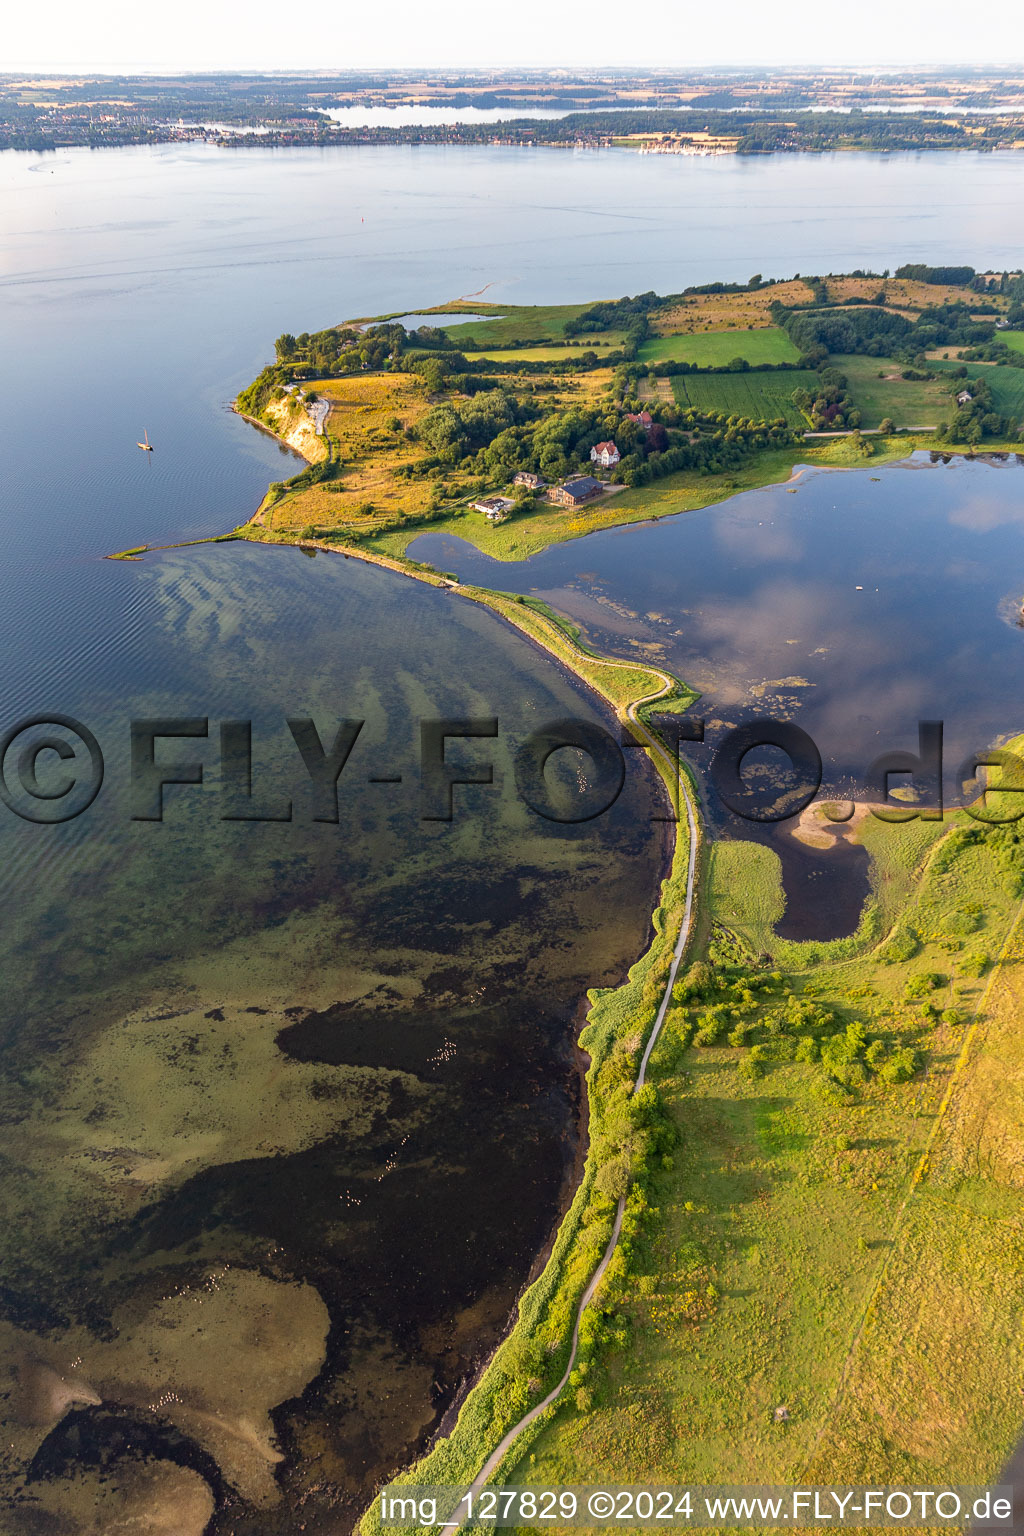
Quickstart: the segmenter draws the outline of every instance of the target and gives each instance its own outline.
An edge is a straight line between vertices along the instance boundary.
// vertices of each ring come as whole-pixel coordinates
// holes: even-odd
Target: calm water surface
[[[7,366],[2,370],[0,646],[5,722],[55,710],[90,724],[108,755],[108,783],[90,813],[60,829],[0,819],[5,1021],[3,1371],[22,1370],[4,1425],[8,1484],[41,1519],[95,1509],[99,1464],[132,1481],[132,1446],[152,1451],[184,1528],[246,1531],[339,1530],[375,1483],[415,1451],[498,1334],[564,1199],[580,1140],[573,1034],[585,986],[611,982],[642,947],[665,850],[648,821],[658,789],[638,768],[615,814],[579,830],[528,821],[510,791],[509,744],[540,719],[594,709],[549,660],[458,600],[338,559],[224,545],[115,566],[105,551],[233,527],[291,458],[227,409],[282,332],[479,293],[499,302],[556,302],[731,278],[932,260],[1013,266],[1024,236],[1017,158],[925,156],[704,160],[488,149],[273,150],[159,149],[0,155],[0,294]],[[1018,633],[1000,617],[1022,571],[1017,471],[974,468],[810,479],[795,498],[771,492],[662,526],[597,537],[500,578],[545,590],[613,649],[634,636],[707,691],[706,714],[727,721],[762,683],[772,705],[800,711],[838,774],[862,761],[847,731],[859,696],[870,733],[903,741],[927,693],[928,645],[984,695],[966,727],[1013,729],[999,705],[1016,683]],[[466,791],[456,823],[425,830],[407,790],[368,783],[383,771],[415,783],[415,719],[445,712],[500,716],[496,789]],[[168,761],[203,760],[209,784],[170,792],[164,825],[131,823],[124,798],[128,718],[208,715],[212,739],[166,744]],[[283,715],[366,718],[337,827],[310,824]],[[216,812],[218,721],[252,718],[257,788],[296,805],[292,823],[224,823]],[[214,1433],[216,1422],[248,1422],[244,1435]],[[134,449],[144,428],[157,452]]]
[[[538,595],[579,622],[596,648],[631,654],[638,644],[701,691],[707,744],[691,754],[700,770],[727,728],[758,715],[794,720],[814,738],[824,760],[824,789],[839,798],[865,793],[869,765],[885,751],[917,748],[917,721],[944,720],[948,797],[967,753],[1019,732],[1024,722],[1024,469],[1020,460],[935,463],[919,454],[909,463],[880,470],[804,473],[794,486],[770,487],[738,496],[725,505],[631,528],[601,532],[515,563],[493,561],[459,540],[429,533],[414,541],[409,552],[478,583]],[[796,937],[823,937],[853,931],[867,888],[866,856],[842,842],[823,858],[792,838],[792,822],[764,832],[732,816],[709,794],[708,809],[727,835],[766,838],[785,860],[788,909],[781,931]]]

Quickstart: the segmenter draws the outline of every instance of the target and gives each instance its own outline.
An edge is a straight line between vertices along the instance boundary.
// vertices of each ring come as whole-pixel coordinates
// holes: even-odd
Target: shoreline
[[[695,788],[682,764],[677,780],[674,764],[661,740],[636,714],[641,708],[684,689],[688,707],[699,697],[667,670],[587,654],[552,619],[491,589],[463,586],[431,571],[411,569],[405,562],[373,552],[345,548],[315,540],[300,540],[299,547],[355,558],[475,601],[512,626],[592,692],[644,741],[676,819],[664,870],[657,883],[658,900],[651,913],[649,944],[628,969],[624,981],[607,993],[628,992],[635,984],[635,971],[668,958],[668,970],[658,1010],[647,1032],[633,1093],[644,1085],[648,1061],[660,1036],[671,999],[672,988],[691,943],[696,905],[698,860],[704,841]],[[535,1292],[564,1287],[571,1264],[567,1249],[578,1232],[602,1160],[599,1139],[591,1131],[595,1118],[590,1074],[599,1072],[604,1056],[588,1050],[584,1038],[598,1011],[594,992],[590,990],[580,1004],[586,1021],[572,1043],[582,1078],[580,1143],[558,1216],[542,1248],[536,1254],[501,1335],[463,1384],[414,1463],[395,1469],[387,1487],[437,1480],[424,1465],[447,1452],[454,1441],[473,1435],[463,1421],[473,1419],[477,1399],[493,1395],[503,1355],[534,1330],[523,1314]],[[626,1196],[619,1199],[610,1236],[596,1267],[587,1271],[585,1288],[575,1304],[567,1361],[555,1386],[503,1433],[496,1447],[485,1444],[471,1462],[469,1476],[458,1479],[481,1487],[506,1457],[514,1442],[562,1395],[574,1365],[583,1314],[597,1292],[617,1249],[626,1209]],[[623,703],[571,659],[585,666],[643,670],[661,678],[661,687]],[[682,878],[685,882],[684,903],[678,926],[658,921],[670,887]],[[371,1536],[383,1531],[379,1523],[379,1491],[360,1517],[355,1529]],[[681,799],[686,808],[686,836],[679,836]],[[667,958],[664,954],[666,937],[671,947]]]
[[[626,1201],[620,1200],[598,1266],[587,1265],[583,1289],[573,1271],[572,1247],[593,1197],[596,1172],[602,1161],[600,1128],[591,1087],[617,1035],[589,1047],[585,1037],[600,1021],[602,998],[629,995],[652,968],[665,973],[659,1008],[647,1028],[633,1091],[640,1089],[671,1000],[671,989],[692,938],[699,856],[703,840],[695,785],[683,767],[677,777],[674,760],[656,733],[640,718],[639,711],[659,701],[688,707],[700,696],[667,669],[588,653],[554,615],[486,587],[466,586],[398,557],[318,540],[297,539],[277,542],[364,561],[476,602],[508,623],[595,694],[647,749],[677,822],[666,823],[667,845],[650,920],[650,940],[618,986],[580,998],[585,1022],[571,1044],[581,1068],[581,1140],[560,1212],[542,1248],[536,1253],[505,1329],[450,1405],[414,1466],[449,1451],[455,1441],[470,1464],[469,1481],[491,1470],[495,1455],[504,1456],[512,1441],[561,1394],[573,1365],[581,1316],[598,1288],[617,1247]],[[479,1444],[468,1425],[480,1397],[494,1395],[496,1377],[504,1376],[502,1358],[535,1330],[528,1314],[540,1293],[564,1301],[567,1290],[574,1318],[571,1338],[561,1340],[556,1361],[568,1344],[570,1359],[556,1384],[524,1418],[507,1427],[496,1450],[491,1443]],[[248,522],[227,534],[162,546],[140,546],[105,558],[140,558],[142,554],[224,540],[263,544],[268,541],[246,536],[260,509]],[[373,1503],[359,1519],[362,1529],[374,1527]],[[674,896],[682,899],[678,922],[669,918]],[[409,1476],[412,1468],[395,1468],[391,1481]],[[254,423],[281,442],[288,441],[262,423]],[[679,830],[683,804],[686,815],[684,836]],[[637,690],[639,677],[648,685]]]

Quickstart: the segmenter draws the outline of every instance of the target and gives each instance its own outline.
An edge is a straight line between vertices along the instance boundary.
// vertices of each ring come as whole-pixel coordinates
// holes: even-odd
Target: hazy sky
[[[521,0],[509,5],[489,0],[340,0],[284,5],[277,0],[53,0],[29,5],[23,2],[8,10],[0,53],[0,72],[32,70],[173,70],[536,65],[540,66],[756,64],[865,64],[962,63],[1019,60],[1023,54],[1019,0],[988,0],[977,26],[962,0],[865,0],[853,8],[811,0],[791,0],[771,5],[762,0],[735,0],[719,5],[677,0],[636,7],[604,0]]]

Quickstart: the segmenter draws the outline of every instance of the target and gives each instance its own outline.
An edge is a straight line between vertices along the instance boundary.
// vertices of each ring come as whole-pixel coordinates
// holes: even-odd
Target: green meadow
[[[644,342],[638,353],[639,361],[654,363],[661,360],[686,361],[701,367],[725,366],[737,358],[743,358],[751,364],[796,362],[800,355],[786,332],[776,326],[762,328],[706,332],[656,337]]]

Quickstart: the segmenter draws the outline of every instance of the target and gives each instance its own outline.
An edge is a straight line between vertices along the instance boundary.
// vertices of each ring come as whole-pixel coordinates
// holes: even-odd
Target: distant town
[[[1024,148],[1024,69],[998,76],[988,69],[957,72],[873,73],[822,70],[781,73],[558,71],[431,73],[216,74],[173,77],[0,77],[0,147],[38,150],[206,140],[223,147],[459,143],[630,147],[644,152],[706,154],[922,149],[1006,150]]]

